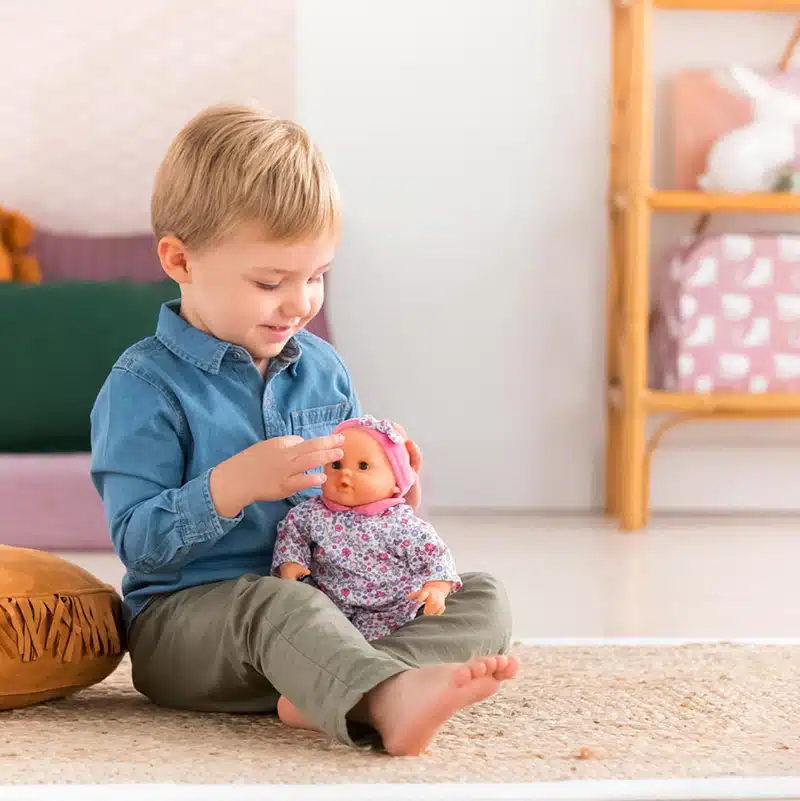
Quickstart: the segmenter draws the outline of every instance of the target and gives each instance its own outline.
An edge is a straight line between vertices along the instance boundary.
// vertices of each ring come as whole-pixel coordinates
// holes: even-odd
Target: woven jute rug
[[[457,715],[440,734],[429,756],[397,759],[380,753],[348,749],[313,733],[288,730],[272,717],[199,714],[170,711],[153,706],[132,688],[128,660],[104,683],[67,699],[24,710],[0,713],[0,784],[66,783],[326,783],[522,783],[571,779],[613,779],[790,776],[800,773],[800,645],[722,645],[516,647],[523,666],[520,675],[491,700]]]

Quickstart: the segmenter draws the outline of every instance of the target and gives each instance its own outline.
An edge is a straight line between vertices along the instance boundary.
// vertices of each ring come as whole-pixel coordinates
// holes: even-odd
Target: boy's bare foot
[[[462,664],[433,665],[407,671],[397,675],[379,685],[364,697],[366,716],[372,726],[381,734],[386,751],[393,756],[409,756],[421,754],[431,742],[440,728],[460,709],[487,699],[496,692],[502,681],[514,678],[520,665],[516,656],[497,656],[478,658]]]
[[[298,709],[286,698],[282,696],[278,699],[277,710],[278,716],[282,723],[291,727],[314,730],[318,728],[307,722]]]

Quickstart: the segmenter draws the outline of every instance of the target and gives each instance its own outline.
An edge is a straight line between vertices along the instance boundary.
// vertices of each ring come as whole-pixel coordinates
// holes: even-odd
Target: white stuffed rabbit
[[[754,71],[743,67],[731,67],[729,72],[737,87],[751,99],[754,121],[725,135],[715,142],[709,154],[706,171],[698,180],[698,185],[705,191],[741,193],[776,191],[793,171],[794,162],[797,157],[797,128],[800,124],[800,96],[775,88]]]

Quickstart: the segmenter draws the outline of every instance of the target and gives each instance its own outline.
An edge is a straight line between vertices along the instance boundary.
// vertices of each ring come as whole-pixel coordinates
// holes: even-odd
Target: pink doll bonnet
[[[409,455],[404,438],[389,420],[379,420],[369,414],[358,418],[352,418],[341,423],[335,428],[333,433],[337,433],[350,428],[360,428],[372,436],[382,447],[391,466],[400,491],[399,496],[405,496],[416,480],[416,475],[411,467]]]

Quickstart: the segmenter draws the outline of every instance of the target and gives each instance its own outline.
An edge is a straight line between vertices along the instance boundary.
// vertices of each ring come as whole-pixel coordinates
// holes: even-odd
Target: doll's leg
[[[507,653],[511,638],[511,616],[508,598],[503,585],[489,573],[467,573],[462,575],[463,587],[446,599],[446,610],[442,616],[425,616],[421,614],[410,622],[373,643],[374,647],[411,666],[447,662],[459,662],[482,656]]]

